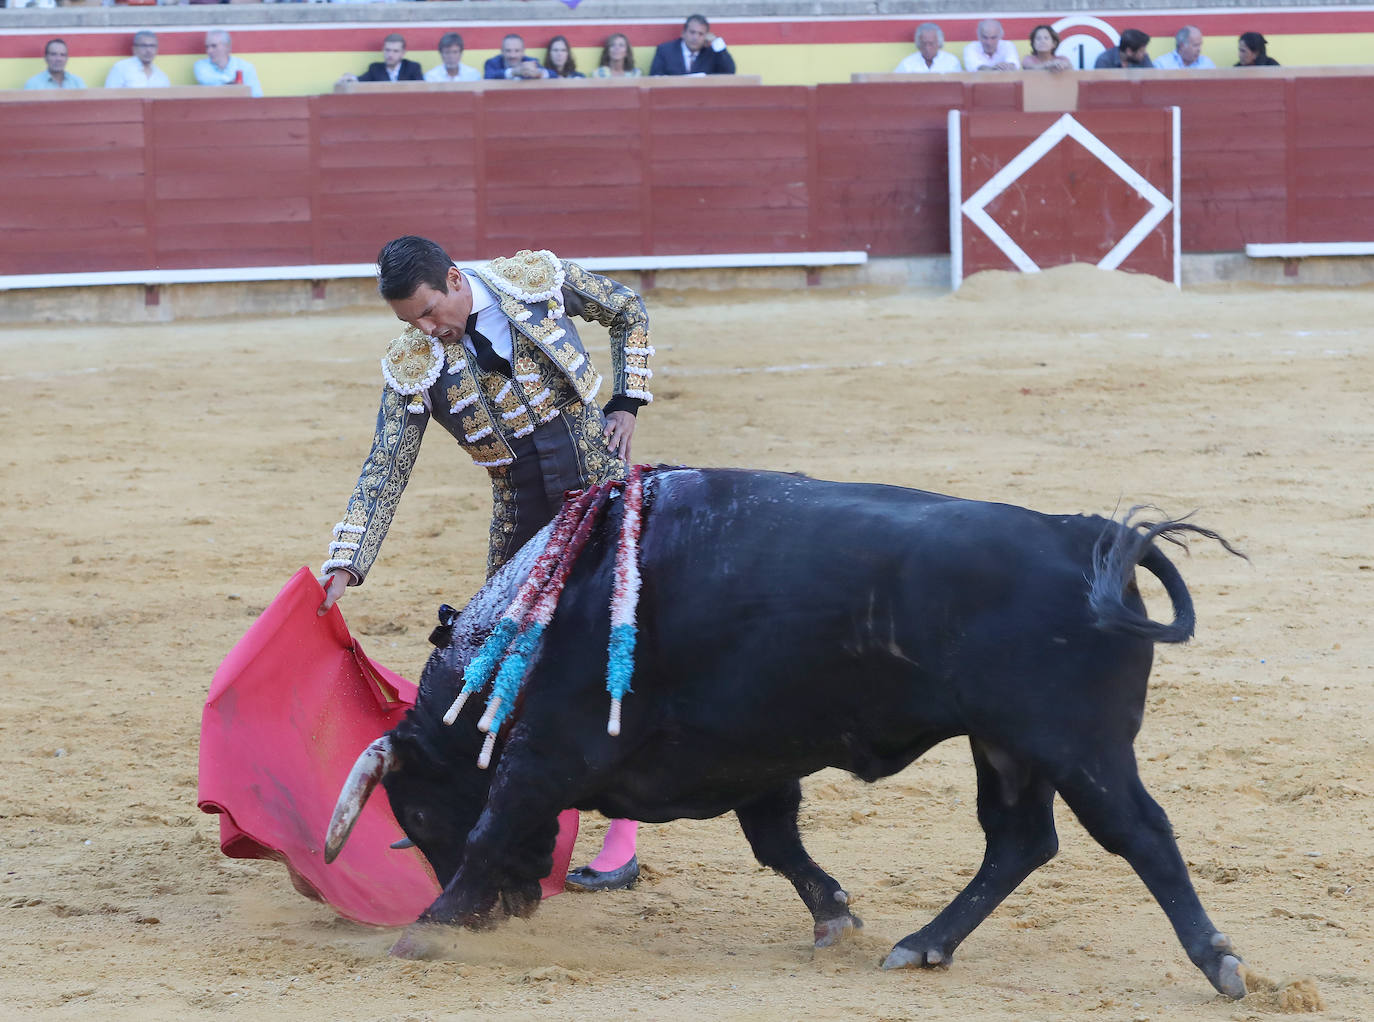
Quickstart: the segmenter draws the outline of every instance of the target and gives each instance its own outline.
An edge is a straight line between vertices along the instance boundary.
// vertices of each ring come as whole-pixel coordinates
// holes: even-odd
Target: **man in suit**
[[[525,54],[525,46],[522,36],[512,33],[504,37],[500,54],[485,61],[483,78],[488,79],[540,79],[553,77],[553,74],[543,67],[537,58]]]
[[[700,14],[692,14],[686,19],[681,37],[661,44],[656,49],[649,74],[653,76],[704,74],[734,74],[736,70],[734,59],[727,51],[725,41],[711,32],[706,18]]]
[[[420,63],[405,58],[406,44],[404,37],[398,33],[392,33],[385,37],[382,50],[383,61],[371,63],[367,71],[361,75],[344,74],[339,82],[357,81],[366,82],[424,81],[424,75]]]

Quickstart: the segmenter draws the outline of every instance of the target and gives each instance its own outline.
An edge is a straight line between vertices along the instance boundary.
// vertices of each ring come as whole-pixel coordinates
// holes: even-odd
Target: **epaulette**
[[[412,399],[406,409],[413,413],[423,412],[425,406],[420,396],[439,378],[444,366],[444,350],[442,344],[414,327],[408,327],[403,333],[391,341],[381,362],[382,371],[387,384],[398,393]]]
[[[503,293],[524,303],[555,300],[561,307],[564,272],[562,264],[550,250],[523,250],[510,257],[499,257],[491,260],[484,271],[478,270],[484,280]]]

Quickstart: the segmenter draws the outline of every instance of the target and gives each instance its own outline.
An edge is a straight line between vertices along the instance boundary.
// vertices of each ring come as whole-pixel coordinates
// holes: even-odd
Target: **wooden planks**
[[[7,103],[0,124],[0,273],[21,273],[207,266],[348,263],[368,260],[385,240],[409,231],[435,237],[459,259],[475,259],[535,246],[588,256],[863,249],[878,257],[948,252],[947,111],[1024,116],[1019,80],[922,77],[904,80],[792,88],[724,82],[709,89],[635,87],[405,91],[280,98],[120,98]],[[1178,105],[1182,111],[1182,240],[1185,251],[1239,251],[1249,242],[1357,240],[1374,232],[1374,122],[1365,115],[1365,76],[1146,76],[1123,79],[1083,76],[1078,106],[1086,115]],[[1036,172],[1082,176],[1069,149]]]

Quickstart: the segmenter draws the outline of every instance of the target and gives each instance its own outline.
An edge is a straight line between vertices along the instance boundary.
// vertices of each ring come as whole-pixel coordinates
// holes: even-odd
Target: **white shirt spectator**
[[[60,84],[55,80],[51,72],[45,69],[27,80],[24,86],[25,90],[52,89],[82,89],[86,87],[83,80],[69,71],[65,71],[63,80]]]
[[[942,50],[936,54],[931,65],[927,65],[924,57],[918,52],[914,52],[903,59],[895,69],[895,73],[939,73],[958,72],[962,70],[961,62],[952,54]]]
[[[475,81],[482,80],[483,76],[480,71],[465,64],[460,64],[457,76],[450,76],[445,66],[441,63],[424,74],[424,80],[428,82]]]
[[[1008,63],[1020,69],[1020,63],[1016,46],[1004,38],[999,43],[995,53],[991,56],[986,53],[981,43],[976,40],[966,46],[963,55],[963,65],[965,70],[972,72],[977,71],[981,68],[1002,63]]]
[[[1205,55],[1199,54],[1195,62],[1191,64],[1184,63],[1176,49],[1158,58],[1153,58],[1153,67],[1157,69],[1182,69],[1197,70],[1216,69],[1214,62]]]
[[[263,91],[254,66],[238,57],[231,55],[224,68],[220,68],[208,57],[199,58],[194,64],[193,73],[198,84],[212,86],[235,84],[243,84],[251,87],[251,96],[262,97]],[[237,75],[242,74],[241,83],[236,81]]]
[[[143,62],[137,57],[132,56],[117,62],[111,69],[105,81],[105,88],[159,88],[170,87],[170,81],[166,74],[154,64],[150,66],[150,72],[145,73]]]

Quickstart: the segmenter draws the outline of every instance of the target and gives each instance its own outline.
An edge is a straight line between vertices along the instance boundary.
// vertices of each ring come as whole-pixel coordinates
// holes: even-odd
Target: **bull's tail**
[[[1155,544],[1155,539],[1163,539],[1186,549],[1184,534],[1191,533],[1216,541],[1232,554],[1245,558],[1245,554],[1235,548],[1220,534],[1183,519],[1151,522],[1135,520],[1138,513],[1150,509],[1139,506],[1132,508],[1120,522],[1110,522],[1097,541],[1093,554],[1093,574],[1090,580],[1089,605],[1099,628],[1131,634],[1157,642],[1180,643],[1192,638],[1195,625],[1195,614],[1191,597],[1181,574]],[[1175,618],[1169,623],[1157,622],[1126,605],[1124,597],[1137,565],[1144,567],[1159,579],[1172,603]]]

